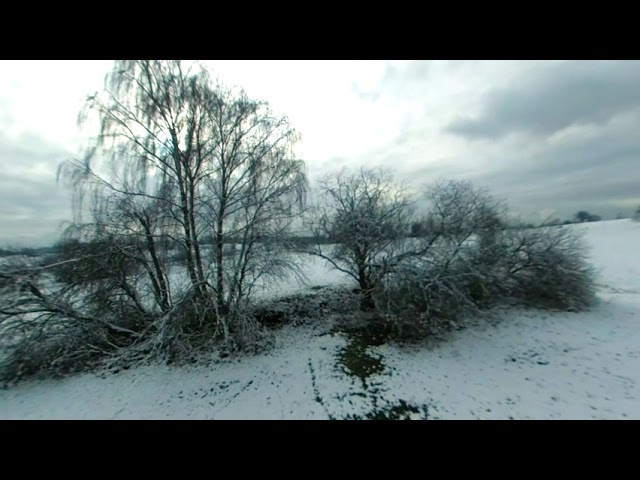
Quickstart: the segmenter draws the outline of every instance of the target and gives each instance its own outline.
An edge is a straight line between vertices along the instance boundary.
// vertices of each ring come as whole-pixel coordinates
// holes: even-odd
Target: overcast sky
[[[439,178],[469,179],[508,200],[513,211],[532,219],[553,214],[565,220],[581,208],[611,219],[618,213],[630,214],[640,203],[640,61],[209,61],[214,72],[227,84],[242,86],[251,97],[268,100],[278,113],[286,114],[303,136],[298,154],[308,162],[311,179],[346,165],[388,166],[416,188]],[[71,218],[69,194],[54,182],[57,164],[78,154],[84,140],[75,123],[85,96],[102,88],[104,76],[113,63],[108,61],[0,61],[0,246],[39,246],[53,243],[62,221]]]

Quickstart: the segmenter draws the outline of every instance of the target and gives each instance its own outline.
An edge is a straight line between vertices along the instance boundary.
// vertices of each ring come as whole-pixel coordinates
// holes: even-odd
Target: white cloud
[[[415,186],[445,176],[475,179],[509,198],[524,213],[558,208],[559,215],[566,215],[575,205],[591,201],[594,206],[611,204],[611,209],[633,204],[637,196],[614,193],[617,179],[629,186],[638,178],[637,168],[624,167],[634,163],[638,115],[633,110],[616,114],[615,109],[626,104],[615,89],[593,105],[610,117],[606,122],[572,123],[571,112],[591,115],[588,86],[595,71],[599,96],[607,85],[628,87],[637,65],[608,63],[593,65],[578,62],[512,61],[235,61],[206,61],[226,84],[242,86],[251,97],[268,100],[277,113],[286,114],[303,137],[298,154],[308,162],[312,176],[346,164],[390,167]],[[0,66],[0,123],[3,146],[0,165],[12,173],[39,182],[51,182],[58,163],[79,150],[83,137],[75,122],[86,95],[100,89],[112,61],[1,61]],[[0,236],[25,235],[41,230],[35,210],[19,209],[26,200],[17,196],[13,205],[4,203],[5,216],[13,209],[20,222],[1,222]],[[450,127],[456,120],[486,134],[473,137],[452,133]],[[558,94],[555,85],[581,87],[580,95],[571,98],[565,110],[561,104],[566,95]],[[555,108],[566,128],[543,135],[554,128],[536,125],[537,113],[553,125]],[[526,109],[506,108],[508,98],[527,100]],[[553,93],[553,103],[542,96],[537,104],[527,92]],[[501,138],[491,138],[491,121],[496,124]],[[604,161],[615,162],[616,171],[601,167]],[[507,119],[521,126],[520,130],[510,131]],[[574,70],[579,74],[574,81],[566,77]],[[59,209],[51,218],[67,215]],[[572,179],[580,180],[572,187],[566,183]],[[471,124],[478,119],[485,123]]]

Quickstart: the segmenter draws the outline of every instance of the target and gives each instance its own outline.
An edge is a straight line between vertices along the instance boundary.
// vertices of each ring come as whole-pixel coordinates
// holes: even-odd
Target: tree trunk
[[[194,248],[197,244],[197,239],[194,243],[194,237],[195,233],[194,228],[195,224],[194,220],[195,214],[192,209],[189,201],[187,187],[187,163],[183,157],[179,147],[179,142],[175,132],[172,128],[171,133],[173,144],[173,157],[180,195],[180,203],[182,215],[183,228],[185,235],[185,243],[187,266],[191,282],[198,295],[203,296],[204,292],[202,282],[202,278],[198,274],[199,272],[196,263],[199,259],[194,259]]]
[[[188,213],[187,208],[182,209],[183,216],[185,239],[184,243],[186,254],[187,267],[191,282],[196,290],[199,291],[200,289],[199,283],[194,263],[193,252],[193,245],[191,237],[191,232],[190,221]]]
[[[194,252],[194,260],[196,269],[196,273],[200,282],[204,281],[204,274],[199,243],[195,221],[195,207],[194,198],[195,196],[194,187],[191,183],[189,192],[190,214],[190,228],[192,236],[192,240]]]
[[[361,298],[360,307],[362,311],[370,311],[375,309],[375,302],[373,298],[373,283],[369,277],[366,272],[365,267],[359,267],[359,282],[361,294]]]
[[[167,286],[165,280],[164,272],[160,263],[155,245],[155,241],[151,232],[145,224],[145,226],[147,245],[154,267],[156,273],[157,287],[159,295],[159,300],[162,311],[165,312],[169,310],[169,302]]]
[[[224,208],[222,208],[218,217],[216,229],[217,229],[216,236],[216,264],[217,268],[216,275],[216,284],[218,308],[219,313],[223,315],[227,313],[226,303],[224,296],[224,272],[223,268],[224,254],[223,250],[224,244],[224,231],[223,233],[224,224],[223,220]]]

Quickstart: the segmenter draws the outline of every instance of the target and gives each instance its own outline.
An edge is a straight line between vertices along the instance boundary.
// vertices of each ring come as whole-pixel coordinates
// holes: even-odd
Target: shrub
[[[100,241],[88,242],[80,242],[76,240],[69,240],[58,244],[57,253],[53,255],[49,262],[51,264],[58,264],[53,269],[53,273],[57,281],[69,284],[77,284],[95,282],[116,278],[122,275],[130,275],[139,270],[139,264],[130,252],[133,247],[115,239],[105,239]]]
[[[470,291],[474,275],[465,275],[461,264],[450,268],[449,273],[443,273],[443,265],[428,266],[423,264],[400,269],[387,277],[383,288],[378,292],[377,302],[394,335],[402,339],[416,339],[435,332],[457,320],[465,313],[475,308],[475,304],[471,298]]]
[[[489,196],[475,196],[477,204],[475,209],[459,208],[457,204],[447,203],[454,212],[446,211],[445,219],[456,220],[439,224],[454,226],[453,231],[442,231],[439,239],[431,244],[427,251],[411,257],[388,274],[376,293],[376,305],[398,335],[407,338],[418,338],[457,323],[467,315],[509,300],[516,300],[534,307],[575,311],[587,309],[595,303],[595,285],[594,272],[587,260],[588,250],[579,233],[571,228],[556,226],[527,229],[505,229],[497,205]],[[467,212],[482,213],[481,218],[491,218],[491,222],[474,221]]]
[[[587,257],[588,249],[578,232],[569,228],[550,227],[531,230],[512,231],[507,234],[503,244],[504,254],[503,289],[505,294],[518,298],[533,306],[566,310],[585,310],[595,303],[595,276],[593,268],[588,264]]]

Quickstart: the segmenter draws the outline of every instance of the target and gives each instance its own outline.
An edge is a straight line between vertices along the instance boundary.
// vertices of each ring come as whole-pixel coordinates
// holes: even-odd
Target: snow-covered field
[[[594,265],[599,269],[599,305],[588,313],[553,313],[520,309],[505,310],[477,320],[474,326],[454,333],[449,341],[428,347],[412,348],[384,345],[368,348],[368,353],[379,360],[382,369],[364,382],[343,372],[335,359],[348,340],[340,334],[331,333],[330,325],[286,327],[277,333],[277,349],[258,356],[221,360],[208,366],[174,367],[160,365],[139,367],[114,374],[87,374],[57,381],[27,382],[0,392],[0,419],[98,418],[103,419],[226,419],[311,419],[344,418],[351,415],[365,416],[368,412],[403,402],[424,407],[413,418],[466,419],[584,419],[640,418],[640,223],[622,220],[562,228],[586,228]],[[280,287],[284,291],[343,281],[342,276],[325,268],[322,262],[309,263],[309,285],[294,284]]]

